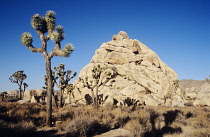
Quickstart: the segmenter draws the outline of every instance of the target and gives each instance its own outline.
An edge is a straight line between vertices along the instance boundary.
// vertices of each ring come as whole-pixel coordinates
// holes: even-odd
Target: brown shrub
[[[98,128],[99,130],[100,126],[100,125],[98,121],[96,120],[84,118],[80,118],[76,119],[72,121],[67,125],[65,130],[67,131],[67,135],[73,137],[78,137],[91,136],[96,134]]]

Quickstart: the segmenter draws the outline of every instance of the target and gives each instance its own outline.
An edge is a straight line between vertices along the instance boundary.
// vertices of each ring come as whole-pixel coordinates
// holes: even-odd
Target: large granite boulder
[[[24,92],[23,100],[24,100],[35,103],[40,101],[41,97],[42,96],[44,92],[43,89],[30,89],[32,90],[28,90]]]
[[[134,103],[150,105],[165,105],[168,99],[172,100],[176,100],[178,95],[180,100],[177,100],[176,105],[181,103],[181,107],[184,104],[185,100],[182,95],[182,91],[178,87],[177,81],[178,79],[176,72],[169,67],[163,62],[161,60],[157,54],[145,45],[139,41],[135,39],[130,39],[126,32],[120,31],[118,34],[113,36],[111,41],[102,44],[99,49],[97,49],[89,64],[84,67],[81,71],[78,79],[74,81],[75,88],[74,93],[75,101],[83,104],[87,104],[87,99],[89,96],[89,101],[91,101],[92,94],[92,90],[85,85],[84,80],[83,82],[79,79],[84,79],[92,76],[92,69],[98,65],[102,66],[107,66],[108,71],[112,73],[112,78],[108,79],[104,78],[106,73],[101,73],[100,85],[98,89],[99,95],[103,95],[104,103],[107,97],[108,98],[107,105],[111,102],[119,104],[129,98],[131,104]],[[115,101],[110,101],[113,99]]]

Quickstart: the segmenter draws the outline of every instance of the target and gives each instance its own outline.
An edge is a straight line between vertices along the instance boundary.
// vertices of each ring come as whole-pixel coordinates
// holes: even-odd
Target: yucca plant
[[[19,87],[19,98],[22,99],[23,99],[23,96],[25,89],[29,86],[25,83],[22,82],[28,77],[26,76],[28,75],[24,74],[24,70],[20,70],[16,72],[11,76],[10,76],[9,80],[13,83],[17,83]],[[22,84],[24,86],[24,90],[22,90]]]
[[[46,15],[41,17],[39,14],[36,14],[32,17],[31,22],[32,27],[35,29],[42,43],[41,48],[38,48],[34,47],[33,43],[33,39],[31,34],[26,32],[21,35],[21,39],[22,45],[26,46],[28,48],[33,52],[35,52],[42,53],[45,59],[46,63],[46,69],[47,87],[47,112],[46,125],[51,127],[52,123],[52,105],[53,79],[51,67],[51,60],[54,56],[69,57],[72,52],[73,52],[74,48],[72,44],[67,44],[64,49],[61,49],[61,42],[64,38],[64,34],[63,27],[61,26],[56,26],[56,19],[55,12],[50,10],[46,12]],[[47,43],[50,39],[55,43],[55,47],[54,48],[51,52],[47,52]]]

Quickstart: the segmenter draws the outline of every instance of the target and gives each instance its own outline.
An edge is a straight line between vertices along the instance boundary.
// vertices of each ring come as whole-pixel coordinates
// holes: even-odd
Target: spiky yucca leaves
[[[54,42],[59,42],[63,40],[64,38],[64,34],[63,27],[61,26],[57,26],[56,29],[56,31],[52,33],[51,38]]]
[[[75,71],[72,76],[72,71],[70,70],[65,71],[65,65],[61,63],[58,67],[54,67],[54,70],[56,71],[53,72],[54,80],[55,83],[60,90],[60,107],[64,106],[63,105],[63,97],[64,89],[68,86],[68,82],[75,77],[77,73]],[[57,80],[60,82],[55,81]],[[70,88],[72,87],[67,87]]]
[[[32,18],[31,20],[31,24],[34,29],[41,29],[39,28],[43,25],[44,19],[39,16],[39,14],[35,14]]]
[[[54,30],[56,24],[55,21],[56,17],[55,19],[55,12],[53,11],[47,11],[45,18],[44,16],[40,17],[39,14],[36,14],[32,17],[31,22],[32,27],[37,30],[40,30],[44,33],[46,33],[48,29]]]
[[[24,71],[25,70],[20,70],[16,72],[11,76],[10,75],[10,80],[13,80],[10,82],[14,83],[18,83],[17,82],[25,80],[27,77],[27,75],[23,73]],[[12,79],[13,76],[14,79]]]
[[[33,41],[32,36],[30,33],[24,33],[21,35],[21,39],[22,45],[27,46],[31,46]]]
[[[47,11],[45,19],[47,23],[47,28],[50,29],[54,29],[55,27],[56,22],[55,21],[56,17],[55,19],[55,12],[51,10]]]
[[[41,17],[39,14],[36,14],[32,17],[31,22],[32,27],[36,30],[42,42],[42,48],[35,48],[32,44],[33,41],[32,36],[30,33],[23,33],[21,36],[21,42],[23,45],[28,47],[32,52],[35,52],[44,53],[46,56],[47,54],[43,52],[47,52],[46,49],[47,44],[46,44],[49,39],[51,39],[56,44],[56,48],[49,54],[47,55],[51,58],[54,56],[58,56],[69,57],[73,51],[74,49],[73,45],[71,44],[67,44],[64,49],[61,49],[61,45],[60,42],[65,38],[64,33],[63,27],[60,25],[59,24],[56,28],[55,26],[56,26],[55,18],[56,20],[55,13],[55,12],[50,10],[46,12],[46,15]],[[46,36],[44,35],[47,31],[48,33]],[[44,57],[46,58],[45,55]]]
[[[74,50],[74,48],[73,44],[67,44],[63,50],[62,50],[64,54],[64,57],[69,57]]]
[[[23,94],[22,91],[23,93],[22,88],[23,81],[27,78],[27,75],[23,73],[25,72],[22,70],[20,70],[16,72],[11,76],[10,76],[9,80],[13,83],[17,83],[19,87],[20,99],[23,99],[23,95],[22,97]],[[25,88],[28,86],[25,82],[24,84],[24,90],[25,92]]]

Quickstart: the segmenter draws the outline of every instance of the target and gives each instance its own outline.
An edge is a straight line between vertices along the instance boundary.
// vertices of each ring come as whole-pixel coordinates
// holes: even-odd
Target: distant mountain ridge
[[[206,83],[206,80],[200,80],[186,79],[181,79],[183,80],[179,80],[179,84],[184,88],[196,87],[201,86],[205,83]]]
[[[182,88],[182,89],[185,93],[185,98],[192,101],[194,106],[210,106],[210,80],[200,80],[186,79],[182,79],[184,80],[179,80],[179,84]]]

